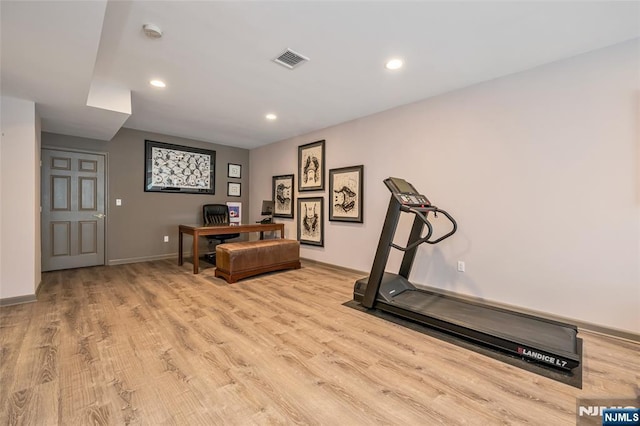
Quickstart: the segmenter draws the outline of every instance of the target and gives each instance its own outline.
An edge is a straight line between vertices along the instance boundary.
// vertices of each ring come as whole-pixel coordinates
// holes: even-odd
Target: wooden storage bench
[[[269,240],[248,241],[219,244],[216,248],[216,265],[215,276],[224,278],[228,283],[233,283],[240,279],[268,272],[286,269],[297,269],[301,267],[299,255],[300,245],[298,241],[285,239],[273,239]]]

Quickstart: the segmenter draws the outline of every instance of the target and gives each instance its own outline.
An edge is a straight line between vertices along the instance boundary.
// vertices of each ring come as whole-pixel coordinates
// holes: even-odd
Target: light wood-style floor
[[[204,269],[199,276],[192,275],[190,262],[179,268],[172,260],[127,265],[89,268],[46,273],[37,303],[0,308],[1,367],[0,372],[0,425],[45,425],[130,424],[223,425],[272,424],[350,425],[514,424],[575,425],[576,397],[634,396],[640,369],[637,344],[584,332],[584,374],[582,390],[548,379],[343,306],[352,296],[353,281],[360,275],[313,264],[304,264],[302,269],[265,275],[230,285],[213,277],[213,268]]]

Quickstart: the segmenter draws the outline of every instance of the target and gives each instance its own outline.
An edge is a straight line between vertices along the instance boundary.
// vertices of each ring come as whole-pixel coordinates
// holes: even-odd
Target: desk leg
[[[181,231],[179,231],[179,237],[178,241],[179,245],[178,264],[180,266],[184,265],[183,264],[183,232]]]
[[[194,231],[193,240],[193,246],[192,250],[193,262],[193,273],[198,275],[199,271],[199,263],[198,242],[198,233]]]

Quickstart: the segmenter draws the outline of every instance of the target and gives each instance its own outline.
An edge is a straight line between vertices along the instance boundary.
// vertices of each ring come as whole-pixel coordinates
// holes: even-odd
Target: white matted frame
[[[240,202],[228,202],[226,203],[229,209],[229,219],[230,223],[241,223],[242,214],[241,216],[242,208],[242,203]]]
[[[231,178],[241,178],[241,175],[242,167],[240,164],[228,163],[228,177]]]
[[[329,215],[329,221],[336,221],[363,223],[363,165],[339,168],[329,170],[329,194],[330,198]]]
[[[272,177],[272,199],[274,203],[273,217],[288,218],[294,218],[294,177],[293,173],[288,175],[280,175]]]
[[[324,247],[324,212],[323,207],[324,201],[324,197],[308,197],[306,198],[298,198],[298,215],[297,238],[302,244]]]
[[[325,140],[319,141],[299,146],[298,149],[298,188],[299,192],[306,191],[324,190],[325,162]]]
[[[241,195],[241,183],[237,182],[228,182],[227,195],[229,196],[236,197],[240,197]]]

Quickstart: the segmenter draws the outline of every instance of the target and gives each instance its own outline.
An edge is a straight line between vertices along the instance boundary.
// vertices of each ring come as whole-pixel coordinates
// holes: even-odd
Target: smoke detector
[[[151,38],[157,39],[162,37],[162,31],[159,27],[154,24],[144,24],[143,27],[144,34]]]
[[[302,55],[290,49],[287,49],[281,54],[273,61],[277,63],[290,69],[294,69],[297,66],[310,60],[309,58]]]

